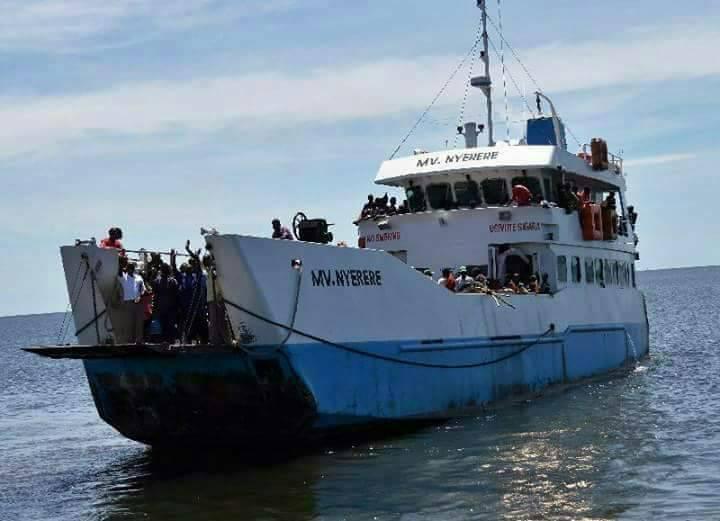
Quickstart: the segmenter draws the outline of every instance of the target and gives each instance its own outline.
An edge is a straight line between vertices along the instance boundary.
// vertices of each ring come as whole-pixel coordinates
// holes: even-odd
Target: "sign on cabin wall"
[[[508,223],[502,222],[504,223],[494,223],[489,225],[489,233],[507,233],[530,232],[542,232],[542,224],[538,222],[530,222]]]
[[[400,240],[401,235],[399,231],[394,231],[390,232],[380,232],[361,237],[361,239],[365,240],[366,244],[379,243],[391,241],[395,241]]]
[[[459,153],[448,153],[432,156],[425,156],[418,158],[416,168],[430,167],[448,164],[455,164],[476,161],[490,161],[498,159],[500,154],[497,150],[491,152]]]

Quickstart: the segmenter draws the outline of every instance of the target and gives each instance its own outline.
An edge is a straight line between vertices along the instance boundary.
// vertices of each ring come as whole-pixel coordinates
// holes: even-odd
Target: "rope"
[[[301,331],[293,327],[285,325],[258,314],[244,307],[225,299],[224,303],[263,322],[286,330],[324,345],[343,351],[366,357],[409,366],[440,369],[468,369],[494,365],[519,355],[538,344],[544,338],[551,333],[555,331],[555,327],[552,323],[549,328],[531,343],[513,352],[493,360],[478,363],[454,365],[435,364],[402,359],[370,352],[334,342],[312,334]]]
[[[89,266],[87,266],[85,271],[79,288],[77,294],[71,304],[71,309],[75,309],[79,300],[80,295],[82,294],[82,290],[84,286],[85,281],[86,281],[89,270]],[[64,342],[68,332],[69,328],[69,320],[67,326],[67,330],[64,331],[61,337],[58,342],[58,345],[62,345]],[[79,264],[82,266],[82,263]]]
[[[403,138],[388,159],[392,160],[423,120],[435,104],[445,91],[453,79],[462,68],[469,57],[473,55],[479,43],[479,39],[476,38],[471,48],[448,78],[444,84],[431,102],[422,113],[415,123]]]
[[[282,348],[287,342],[292,334],[299,305],[299,298],[302,279],[302,273],[301,269],[298,269],[296,278],[297,282],[296,287],[294,304],[289,328],[286,336],[280,344],[276,350]]]
[[[83,265],[82,263],[78,263],[78,267],[76,272],[72,280],[71,288],[69,292],[68,304],[65,312],[63,318],[63,320],[57,334],[57,342],[58,346],[61,342],[61,339],[64,340],[66,323],[70,313],[72,304],[73,297],[78,280],[81,269]]]

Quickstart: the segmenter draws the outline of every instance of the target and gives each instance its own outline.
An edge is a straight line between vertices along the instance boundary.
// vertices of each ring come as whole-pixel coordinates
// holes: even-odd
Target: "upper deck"
[[[625,192],[625,180],[620,162],[614,162],[605,170],[594,170],[586,156],[582,157],[571,153],[558,146],[536,145],[511,145],[500,143],[492,147],[465,148],[434,152],[420,153],[413,156],[384,161],[375,178],[375,183],[390,186],[406,186],[410,181],[427,180],[452,174],[496,175],[505,172],[528,170],[553,170],[595,181],[607,187]]]

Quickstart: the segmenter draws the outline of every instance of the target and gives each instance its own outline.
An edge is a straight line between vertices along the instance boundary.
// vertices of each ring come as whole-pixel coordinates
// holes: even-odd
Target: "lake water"
[[[192,453],[166,457],[120,436],[97,417],[80,362],[48,360],[19,351],[19,347],[56,342],[63,314],[0,318],[0,520],[151,519],[176,520],[321,519],[415,520],[426,519],[720,519],[720,267],[643,272],[639,280],[647,295],[651,327],[651,355],[628,374],[556,392],[477,417],[458,420],[375,441],[360,440],[339,447],[322,447],[296,455],[258,454],[249,463],[246,455]]]

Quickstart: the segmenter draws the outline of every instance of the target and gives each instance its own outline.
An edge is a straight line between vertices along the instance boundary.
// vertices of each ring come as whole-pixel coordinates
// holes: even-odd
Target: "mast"
[[[489,50],[489,39],[487,29],[487,15],[486,0],[477,0],[477,6],[482,10],[482,35],[483,45],[482,60],[485,67],[484,76],[479,76],[471,78],[471,85],[481,89],[486,96],[487,106],[487,118],[488,140],[488,146],[495,146],[494,138],[492,114],[492,85],[490,73]]]

